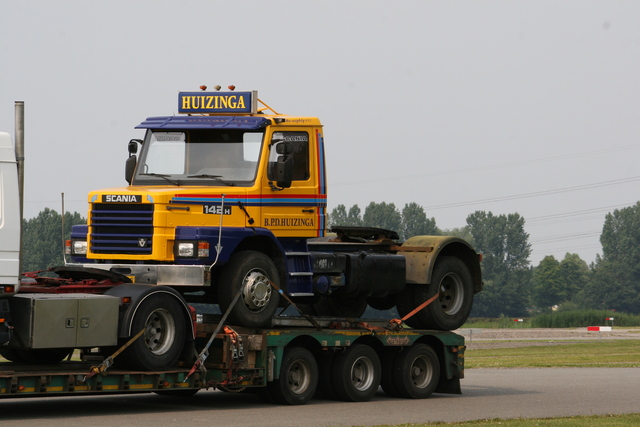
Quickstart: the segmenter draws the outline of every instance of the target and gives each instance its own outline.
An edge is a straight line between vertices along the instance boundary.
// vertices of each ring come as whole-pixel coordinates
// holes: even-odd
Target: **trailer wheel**
[[[380,385],[387,396],[392,397],[400,397],[400,396],[394,384],[394,374],[395,360],[398,353],[398,349],[385,347],[381,355],[381,380]]]
[[[317,358],[319,372],[319,376],[317,389],[323,398],[329,400],[337,400],[338,398],[333,385],[332,377],[332,373],[334,358],[334,354],[322,354]]]
[[[157,293],[151,295],[142,301],[135,314],[132,324],[131,330],[134,335],[144,328],[144,334],[130,345],[122,354],[126,366],[131,368],[151,371],[166,369],[175,364],[183,350],[185,342],[187,327],[183,311],[184,309],[176,298],[166,293]]]
[[[381,366],[380,361],[375,351],[369,346],[362,344],[353,344],[343,353],[336,355],[332,372],[333,385],[336,393],[340,399],[347,401],[361,402],[370,400],[376,392],[380,384],[381,376]]]
[[[279,276],[273,261],[265,254],[255,251],[242,251],[233,255],[228,263],[224,266],[218,287],[218,301],[222,312],[226,311],[231,304],[238,290],[238,287],[242,287],[242,294],[239,301],[234,306],[229,316],[229,323],[249,327],[270,327],[274,315],[279,305],[279,295],[271,285],[270,281],[279,286]]]
[[[64,348],[40,349],[24,349],[2,348],[0,351],[1,356],[10,361],[18,363],[37,364],[57,364],[66,358],[74,349]]]
[[[436,264],[430,285],[423,285],[407,284],[404,290],[397,298],[397,307],[400,315],[405,316],[418,306],[439,292],[439,298],[405,321],[407,324],[414,328],[445,330],[454,330],[460,328],[466,321],[471,311],[473,302],[473,288],[472,277],[466,264],[457,257],[443,257]]]
[[[417,344],[400,352],[397,356],[394,363],[394,385],[397,392],[401,397],[417,399],[421,399],[426,398],[431,395],[436,388],[439,380],[440,371],[439,360],[434,350],[429,346],[425,344]]]
[[[307,403],[315,394],[318,382],[318,367],[315,359],[312,353],[306,349],[301,347],[285,348],[279,378],[267,384],[269,395],[279,404],[299,405]]]

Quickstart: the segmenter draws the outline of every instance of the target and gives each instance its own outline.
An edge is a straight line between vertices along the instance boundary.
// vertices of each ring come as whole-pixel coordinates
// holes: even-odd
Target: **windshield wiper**
[[[187,178],[198,178],[213,179],[229,186],[236,186],[236,184],[235,183],[224,180],[221,175],[200,174],[195,174],[197,175],[188,175]]]
[[[153,173],[144,173],[139,175],[144,176],[150,176],[162,178],[171,183],[180,187],[181,183],[180,181],[169,178],[170,175],[161,174]]]

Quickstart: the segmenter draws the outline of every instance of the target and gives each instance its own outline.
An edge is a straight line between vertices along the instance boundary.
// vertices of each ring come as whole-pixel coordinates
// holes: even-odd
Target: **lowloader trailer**
[[[386,328],[377,324],[345,319],[319,320],[321,329],[316,329],[302,317],[275,317],[273,329],[253,329],[242,327],[224,328],[213,341],[208,358],[195,371],[191,364],[181,363],[173,369],[157,371],[124,370],[117,367],[117,356],[113,361],[116,366],[98,365],[103,357],[84,352],[60,363],[48,365],[0,362],[0,397],[6,398],[152,392],[163,395],[188,396],[209,388],[236,392],[253,391],[266,401],[282,404],[304,404],[318,393],[322,398],[349,401],[366,401],[372,398],[380,385],[388,396],[419,399],[428,397],[432,393],[460,393],[460,380],[464,375],[464,338],[452,332]],[[196,324],[195,349],[203,348],[217,328],[219,319],[210,319],[211,315],[204,315],[204,322]]]
[[[8,134],[0,132],[0,355],[9,362],[0,364],[0,396],[29,396],[47,394],[117,393],[142,391],[186,395],[211,387],[226,390],[254,389],[269,401],[292,404],[305,403],[319,390],[325,397],[356,401],[370,400],[380,384],[388,395],[422,399],[435,391],[459,394],[464,370],[464,339],[450,331],[460,327],[470,313],[474,294],[482,290],[479,256],[466,241],[455,237],[415,236],[402,243],[394,231],[364,227],[334,227],[326,234],[326,180],[322,128],[319,119],[281,115],[267,106],[259,111],[256,91],[237,93],[179,93],[179,110],[184,116],[151,117],[137,127],[148,130],[144,140],[131,140],[126,168],[127,188],[100,190],[89,195],[89,224],[75,227],[67,244],[70,261],[49,271],[19,274],[23,143],[19,141],[23,126],[17,122],[15,154]],[[402,318],[378,324],[359,320],[367,305],[380,309],[397,308]],[[217,318],[205,315],[198,323],[198,304],[218,304],[224,314]],[[287,306],[295,307],[302,317],[281,316]]]

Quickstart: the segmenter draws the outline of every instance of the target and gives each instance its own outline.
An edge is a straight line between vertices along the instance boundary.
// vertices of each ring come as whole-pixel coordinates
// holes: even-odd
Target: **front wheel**
[[[397,306],[399,314],[403,317],[428,299],[438,294],[438,298],[425,308],[406,320],[406,324],[414,328],[445,330],[454,330],[460,328],[466,321],[471,311],[473,302],[473,285],[471,273],[463,261],[455,257],[444,257],[437,262],[432,277],[431,283],[427,285],[415,284],[408,284],[397,299]]]
[[[318,367],[315,359],[312,353],[304,348],[299,347],[285,348],[279,378],[267,384],[269,394],[273,400],[280,404],[299,405],[308,402],[315,394],[318,382]]]
[[[241,294],[240,298],[233,307],[229,315],[229,323],[253,328],[270,327],[271,323],[279,304],[279,294],[271,285],[271,281],[279,286],[279,278],[277,270],[272,260],[265,254],[255,251],[242,251],[233,255],[230,260],[223,268],[218,287],[218,301],[223,314],[230,307],[237,292],[241,287]]]

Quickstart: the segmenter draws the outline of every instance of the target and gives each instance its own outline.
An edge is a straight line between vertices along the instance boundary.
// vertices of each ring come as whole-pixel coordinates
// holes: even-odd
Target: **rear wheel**
[[[221,311],[226,312],[241,286],[242,290],[241,298],[236,302],[229,315],[229,323],[249,327],[270,327],[274,315],[279,305],[279,295],[271,285],[271,281],[279,286],[279,278],[277,270],[272,260],[265,254],[255,251],[244,251],[234,254],[223,269],[218,286],[218,297]]]
[[[131,328],[132,334],[137,334],[140,330],[144,329],[143,335],[132,343],[122,354],[124,364],[130,368],[145,370],[160,370],[170,368],[178,359],[185,345],[187,328],[182,305],[175,297],[165,293],[157,293],[149,296],[142,301],[137,309]]]
[[[440,372],[439,360],[434,350],[429,346],[425,344],[416,344],[411,347],[400,352],[395,359],[393,372],[394,386],[395,390],[400,397],[419,399],[425,398],[431,395],[438,384]]]
[[[430,284],[426,285],[407,284],[404,290],[397,298],[397,306],[399,314],[403,317],[424,302],[438,293],[438,298],[422,310],[406,320],[406,324],[414,328],[445,330],[454,330],[460,328],[466,321],[471,311],[473,302],[473,286],[471,273],[463,261],[455,257],[444,257],[436,263]]]
[[[343,353],[336,355],[332,371],[333,386],[338,397],[343,400],[360,402],[370,400],[376,392],[380,384],[381,376],[381,368],[380,361],[375,351],[369,346],[362,344],[353,344]]]
[[[285,348],[279,378],[267,384],[269,394],[277,403],[293,405],[299,405],[308,402],[315,394],[318,382],[318,367],[314,357],[310,351],[300,347]]]

